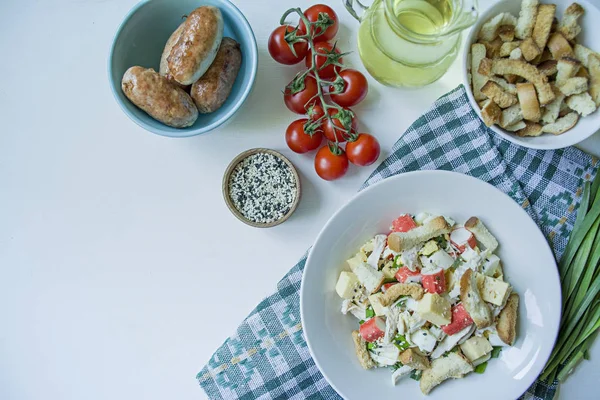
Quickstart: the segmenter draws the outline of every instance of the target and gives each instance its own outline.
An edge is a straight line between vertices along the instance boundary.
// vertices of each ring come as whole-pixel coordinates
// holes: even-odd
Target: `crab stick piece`
[[[383,337],[385,334],[386,325],[384,321],[381,317],[373,317],[367,321],[362,324],[359,329],[360,334],[365,341],[370,342],[374,342],[379,339]]]
[[[473,324],[473,321],[461,302],[451,308],[452,318],[450,324],[440,327],[446,334],[450,336],[455,334],[459,332],[469,326]]]
[[[461,227],[453,230],[450,234],[450,240],[454,246],[458,249],[461,254],[467,249],[467,246],[473,249],[477,246],[477,242],[474,234],[465,228]]]
[[[430,272],[426,272],[422,271],[422,284],[426,292],[431,293],[436,293],[440,294],[446,291],[447,286],[446,285],[445,272],[443,268],[438,268]]]

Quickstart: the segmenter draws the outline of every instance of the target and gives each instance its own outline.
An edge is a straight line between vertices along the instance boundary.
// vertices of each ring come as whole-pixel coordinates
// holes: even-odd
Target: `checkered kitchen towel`
[[[563,252],[575,218],[584,182],[594,178],[598,165],[598,160],[574,148],[552,151],[536,151],[516,146],[500,138],[484,126],[469,104],[464,87],[461,86],[437,100],[427,112],[417,120],[395,144],[392,153],[374,172],[361,189],[390,176],[409,171],[427,169],[445,169],[468,174],[490,183],[509,195],[528,212],[538,224],[550,242],[558,258]],[[235,334],[225,341],[197,376],[198,381],[210,398],[241,399],[336,399],[341,398],[328,384],[310,356],[303,334],[300,318],[299,293],[301,278],[306,259],[306,254],[277,285],[277,292],[263,300],[242,323]],[[523,399],[552,399],[557,386],[537,382],[523,395]]]

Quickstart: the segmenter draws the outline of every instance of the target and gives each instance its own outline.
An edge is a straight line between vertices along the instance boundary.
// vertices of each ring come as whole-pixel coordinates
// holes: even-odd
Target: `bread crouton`
[[[510,25],[501,25],[498,30],[498,35],[502,42],[511,42],[514,40],[515,30],[514,26]]]
[[[358,330],[354,330],[352,333],[352,338],[354,343],[356,355],[361,366],[365,369],[371,369],[377,366],[371,358],[367,349],[367,342],[363,339]]]
[[[578,23],[578,19],[584,14],[585,10],[577,3],[572,3],[565,11],[563,17],[558,26],[557,29],[565,38],[569,40],[573,40],[581,31],[581,27]]]
[[[600,56],[595,55],[591,55],[588,57],[589,79],[589,92],[591,96],[597,107],[600,106]]]
[[[581,62],[584,67],[589,68],[589,62],[588,64],[589,56],[591,55],[595,55],[600,57],[600,54],[599,54],[588,48],[582,45],[578,44],[576,44],[573,51],[574,53],[575,58],[576,58]]]
[[[521,5],[521,9],[519,13],[519,17],[515,29],[515,36],[520,39],[524,39],[530,37],[532,34],[536,19],[539,0],[523,0]]]
[[[492,41],[488,42],[482,42],[486,48],[486,57],[493,59],[499,57],[501,47],[503,43],[501,39],[498,37]]]
[[[515,132],[517,136],[522,137],[534,137],[539,136],[543,133],[542,130],[542,126],[541,124],[529,121],[525,121],[525,128],[522,129]]]
[[[521,108],[519,104],[516,104],[502,111],[502,114],[500,120],[500,126],[505,128],[509,126],[513,125],[523,120],[523,116]]]
[[[529,37],[522,41],[520,48],[521,49],[523,58],[527,61],[531,61],[535,58],[541,54],[541,50],[536,44],[533,38]]]
[[[424,370],[430,368],[430,363],[428,357],[415,348],[410,348],[400,353],[399,360],[402,364],[410,367],[417,370]]]
[[[415,247],[419,244],[429,240],[433,238],[450,232],[450,227],[443,216],[440,216],[435,218],[423,225],[413,229],[408,232],[394,232],[389,235],[388,240],[388,245],[390,249],[397,252]]]
[[[553,123],[546,124],[542,128],[542,132],[549,133],[556,135],[561,134],[569,130],[574,127],[577,123],[579,118],[578,114],[575,112],[571,112],[563,117],[558,119]]]
[[[544,49],[549,38],[550,32],[555,15],[556,5],[552,4],[539,4],[536,19],[532,34],[533,39],[538,48],[542,50]]]
[[[566,96],[576,95],[585,92],[587,92],[588,88],[588,79],[583,77],[573,77],[569,78],[559,86],[560,91]]]
[[[498,31],[503,19],[503,13],[500,13],[483,24],[478,34],[478,39],[486,42],[490,42],[498,37]]]
[[[482,93],[495,102],[499,107],[503,108],[507,108],[517,103],[517,98],[515,95],[505,92],[500,85],[492,81],[488,81],[481,89]]]
[[[490,232],[480,219],[476,217],[471,217],[465,222],[464,227],[472,233],[473,233],[477,241],[485,246],[486,250],[492,253],[496,250],[498,246],[498,242],[494,236]]]
[[[471,46],[471,67],[472,81],[473,93],[475,100],[483,100],[487,97],[481,93],[481,87],[487,82],[487,77],[478,72],[481,61],[485,58],[486,54],[486,47],[482,44],[476,43]]]
[[[498,84],[502,89],[508,93],[515,95],[517,94],[517,90],[515,85],[513,84],[508,83],[507,81],[502,78],[494,76],[495,77],[490,77],[489,80]]]
[[[525,128],[526,127],[526,123],[523,121],[519,121],[514,124],[506,126],[504,129],[510,132],[515,132]]]
[[[584,77],[590,79],[590,75],[587,68],[586,68],[582,66],[575,75],[577,77]]]
[[[479,330],[490,326],[493,322],[493,316],[490,309],[482,298],[479,292],[476,275],[472,269],[468,269],[461,278],[460,283],[460,298],[466,310],[473,320]]]
[[[518,94],[518,99],[523,115],[524,119],[529,121],[536,122],[540,121],[541,115],[541,111],[536,92],[534,85],[528,82],[526,83],[520,83],[516,85]]]
[[[509,59],[514,60],[521,60],[523,57],[523,53],[521,47],[514,49],[509,55]]]
[[[500,49],[499,53],[499,57],[508,57],[514,49],[518,48],[521,45],[522,41],[510,41],[512,42],[507,42],[503,43]]]
[[[492,69],[493,61],[488,58],[484,58],[480,60],[477,71],[482,76],[486,77],[490,76],[492,74],[491,69]],[[487,77],[486,79],[487,82]]]
[[[423,394],[428,395],[431,391],[431,390],[449,378],[458,379],[463,377],[474,370],[472,364],[459,352],[451,352],[446,356],[433,360],[430,368],[424,371],[420,380],[420,388]]]
[[[557,74],[558,69],[557,68],[558,63],[554,60],[546,60],[537,65],[539,71],[544,75],[548,77],[553,76],[551,75]]]
[[[542,121],[546,124],[550,124],[555,122],[559,116],[560,110],[564,100],[565,96],[553,85],[553,89],[555,92],[556,96],[555,100],[547,105],[546,106],[542,115]]]
[[[386,291],[380,298],[380,302],[383,307],[387,307],[392,304],[401,296],[411,296],[414,300],[419,300],[424,296],[424,291],[422,286],[416,283],[398,283],[389,287]]]
[[[555,60],[558,60],[566,56],[573,56],[573,49],[569,43],[562,34],[558,33],[553,33],[550,37],[548,41],[547,46]]]
[[[504,308],[502,310],[499,315],[496,327],[498,335],[503,342],[509,345],[513,345],[516,337],[516,326],[518,318],[519,295],[513,292],[509,297]]]
[[[488,99],[484,104],[481,110],[481,115],[485,125],[489,127],[495,124],[499,124],[502,113],[501,109],[492,99]]]
[[[540,73],[536,67],[520,60],[497,59],[492,61],[491,73],[498,75],[502,75],[511,74],[520,76],[529,82],[533,83],[538,94],[539,103],[543,105],[550,103],[556,97],[549,83],[547,77]]]
[[[572,77],[574,77],[579,70],[581,66],[581,62],[577,59],[572,57],[564,57],[557,61],[557,68],[556,85],[560,86],[565,83],[566,80]]]
[[[566,99],[566,103],[570,109],[574,110],[579,114],[584,117],[590,114],[595,111],[597,107],[590,94],[586,92],[587,93],[583,93],[571,96]]]

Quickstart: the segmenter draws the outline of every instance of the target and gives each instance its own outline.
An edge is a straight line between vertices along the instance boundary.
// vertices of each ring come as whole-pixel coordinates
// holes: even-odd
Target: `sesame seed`
[[[276,221],[284,217],[290,210],[296,198],[296,192],[297,188],[292,169],[280,158],[268,153],[255,153],[241,160],[232,172],[229,181],[229,195],[235,208],[248,220],[259,223],[268,223]]]

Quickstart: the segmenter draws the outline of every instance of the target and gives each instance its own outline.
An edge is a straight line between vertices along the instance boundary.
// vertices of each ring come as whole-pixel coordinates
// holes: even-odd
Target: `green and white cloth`
[[[390,176],[409,171],[433,169],[450,170],[470,175],[490,183],[509,195],[528,212],[544,233],[558,258],[563,252],[574,223],[584,183],[593,179],[598,169],[598,159],[574,148],[551,151],[540,151],[523,148],[510,143],[487,129],[470,106],[462,85],[436,101],[428,111],[417,120],[395,144],[390,155],[372,174],[361,189]],[[235,333],[216,351],[207,364],[196,377],[210,399],[340,399],[339,395],[329,386],[312,359],[303,335],[300,318],[299,293],[301,278],[306,259],[306,254],[278,284],[276,292],[262,301],[241,324]],[[523,394],[522,399],[552,399],[557,386],[536,382]]]

